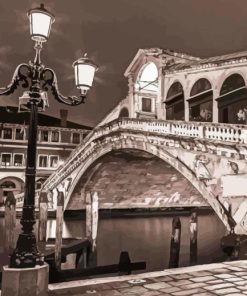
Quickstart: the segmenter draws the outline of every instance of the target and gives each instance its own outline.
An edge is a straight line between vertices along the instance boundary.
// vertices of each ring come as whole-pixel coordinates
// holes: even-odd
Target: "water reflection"
[[[100,219],[98,231],[97,249],[98,257],[98,265],[104,265],[118,263],[120,251],[128,251],[132,261],[146,261],[148,271],[161,270],[168,267],[169,260],[172,217],[141,217],[136,218],[122,218]],[[209,263],[213,262],[222,256],[222,252],[220,248],[220,239],[225,234],[226,230],[223,224],[215,214],[209,214],[205,215],[199,215],[198,220],[198,264]],[[180,266],[189,266],[189,216],[180,216],[182,227],[180,257]],[[85,220],[76,221],[64,221],[63,237],[85,237]],[[48,220],[48,237],[55,237],[55,220]],[[3,254],[4,224],[4,219],[0,219],[0,247]],[[6,258],[2,255],[0,259],[2,264],[6,264]],[[16,237],[20,230],[20,226],[18,221],[16,232]]]

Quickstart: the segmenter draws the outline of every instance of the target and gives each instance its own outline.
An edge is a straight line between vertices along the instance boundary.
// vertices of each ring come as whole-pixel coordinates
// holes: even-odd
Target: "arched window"
[[[171,86],[168,91],[165,103],[166,105],[166,119],[169,120],[184,120],[184,95],[183,88],[180,82],[176,82],[171,85]]]
[[[17,194],[23,191],[24,184],[23,181],[14,177],[7,177],[9,178],[5,178],[1,180],[0,181],[0,188],[2,188],[3,192],[3,196],[7,197],[8,192],[14,192],[12,193]]]
[[[139,74],[139,76],[136,82],[137,86],[137,90],[149,91],[156,92],[158,91],[158,71],[156,65],[152,62],[150,62],[142,68]]]
[[[122,108],[119,114],[119,118],[124,117],[129,117],[129,112],[127,108]]]
[[[242,76],[238,74],[232,74],[232,75],[225,79],[225,80],[222,85],[220,92],[220,96],[225,95],[225,94],[237,89],[238,89],[245,86],[245,82]]]
[[[6,180],[8,181],[4,181],[0,186],[1,188],[5,188],[12,189],[16,188],[16,186],[14,182],[10,181]]]
[[[245,86],[245,82],[243,78],[240,74],[235,73],[226,78],[223,83],[220,90],[220,96],[217,100],[218,102],[219,122],[222,123],[243,124],[247,124],[247,91]]]
[[[191,90],[190,97],[191,95],[191,97],[204,92],[210,90],[212,89],[210,88],[212,88],[210,83],[207,79],[203,78],[201,79],[199,79],[193,86]]]
[[[203,78],[202,78],[195,82],[195,83],[192,88],[190,93],[189,104],[189,111],[190,121],[208,122],[212,122],[213,93],[211,84],[207,79]]]

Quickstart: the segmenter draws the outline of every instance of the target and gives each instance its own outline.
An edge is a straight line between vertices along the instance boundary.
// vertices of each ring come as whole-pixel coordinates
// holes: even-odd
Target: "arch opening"
[[[121,109],[119,114],[119,118],[125,117],[129,117],[129,112],[127,108],[125,107]]]
[[[141,118],[156,118],[156,101],[158,90],[158,71],[157,67],[154,62],[149,62],[143,65],[138,74],[135,85],[136,99],[138,103],[136,107],[136,117]]]
[[[190,94],[190,98],[188,99],[189,105],[189,120],[191,121],[208,122],[212,122],[213,116],[213,93],[211,84],[207,79],[203,78],[202,78],[197,81],[196,81],[191,90]]]
[[[160,207],[198,205],[207,206],[208,204],[196,188],[178,171],[165,161],[155,155],[136,149],[121,149],[116,151],[112,151],[102,156],[93,163],[84,173],[78,181],[71,196],[67,209],[78,209],[79,202],[82,208],[84,206],[80,197],[80,192],[81,188],[94,192],[98,190],[100,197],[100,202],[103,207],[111,204],[112,207],[121,208],[153,206]],[[100,162],[101,165],[91,179],[88,179],[92,171]]]
[[[236,73],[231,75],[225,79],[220,90],[220,97],[217,99],[218,103],[219,121],[220,123],[243,124],[247,124],[247,91],[244,79],[240,74]]]
[[[184,98],[184,93],[183,88],[180,82],[174,82],[169,89],[167,95],[165,102],[164,102],[166,106],[166,119],[169,120],[184,120],[185,118]]]
[[[3,198],[4,200],[7,196],[9,191],[10,192],[13,192],[14,195],[23,192],[24,188],[24,182],[21,180],[17,178],[13,177],[8,177],[6,178],[2,178],[4,179],[0,180],[0,188],[2,189],[3,193],[2,199]],[[0,201],[3,202],[3,200]]]
[[[155,63],[151,62],[149,63],[144,65],[140,71],[136,82],[136,90],[139,91],[146,91],[157,92],[158,90],[158,71],[156,66]]]

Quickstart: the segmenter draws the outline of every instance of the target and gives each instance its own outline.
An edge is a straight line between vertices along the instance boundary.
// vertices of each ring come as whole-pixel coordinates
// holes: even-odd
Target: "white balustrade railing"
[[[80,145],[77,146],[63,165],[48,178],[43,187],[49,186],[58,182],[68,174],[69,174],[71,166],[78,158],[82,158],[92,150],[91,144],[95,140],[106,135],[110,135],[113,131],[136,131],[161,134],[173,135],[183,137],[199,138],[212,141],[229,142],[247,144],[247,126],[242,125],[220,124],[195,122],[173,121],[167,121],[131,118],[121,118],[108,123],[103,126],[97,126],[94,130],[90,132]]]

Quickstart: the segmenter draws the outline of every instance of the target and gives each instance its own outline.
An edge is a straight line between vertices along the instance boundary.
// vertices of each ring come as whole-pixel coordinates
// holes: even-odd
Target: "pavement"
[[[200,296],[219,295],[230,296],[247,295],[247,260],[236,261],[212,264],[202,265],[173,269],[169,269],[162,271],[145,273],[134,275],[112,277],[81,280],[63,283],[53,284],[49,284],[49,296],[62,296],[66,295],[77,296],[152,296]]]

